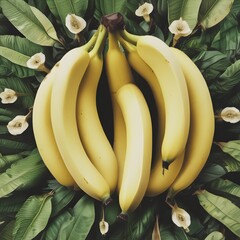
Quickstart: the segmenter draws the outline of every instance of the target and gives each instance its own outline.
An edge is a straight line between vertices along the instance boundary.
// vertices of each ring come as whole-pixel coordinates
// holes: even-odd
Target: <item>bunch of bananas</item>
[[[168,190],[167,198],[173,198],[177,193],[186,188],[195,180],[207,160],[212,144],[214,132],[214,113],[210,95],[205,81],[200,71],[191,59],[183,52],[175,48],[170,47],[156,37],[149,35],[140,36],[132,35],[124,29],[121,20],[114,24],[120,17],[116,14],[106,16],[95,33],[85,45],[73,49],[66,53],[63,57],[52,69],[42,82],[37,92],[33,109],[33,128],[37,146],[44,162],[54,177],[64,186],[78,187],[92,197],[106,204],[110,201],[113,194],[117,194],[122,212],[120,216],[124,216],[135,210],[145,196],[156,196]],[[108,139],[99,117],[96,100],[98,85],[103,71],[106,72],[112,102],[113,126],[113,143]],[[138,74],[150,86],[156,105],[156,113],[151,112],[146,98],[134,78],[134,74]],[[152,114],[157,115],[158,122],[157,127],[152,123]],[[106,52],[103,51],[106,46]]]

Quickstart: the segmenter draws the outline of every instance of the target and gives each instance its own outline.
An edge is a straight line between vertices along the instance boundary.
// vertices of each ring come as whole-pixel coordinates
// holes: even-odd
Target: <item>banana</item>
[[[153,93],[157,108],[158,122],[157,135],[156,140],[156,152],[153,153],[151,174],[145,196],[155,196],[160,194],[168,189],[178,174],[181,168],[183,161],[184,152],[179,156],[176,159],[170,166],[168,170],[163,173],[162,161],[161,150],[161,146],[164,134],[165,122],[165,113],[163,97],[162,92],[157,80],[156,76],[151,69],[142,59],[139,55],[136,49],[136,46],[125,40],[119,35],[119,40],[127,53],[127,58],[130,65],[145,81],[147,81]]]
[[[102,43],[102,35],[105,34],[104,26],[100,25],[98,31],[98,37],[92,50],[88,52],[90,46],[86,46],[75,48],[66,53],[59,64],[55,83],[53,85],[51,100],[51,117],[54,135],[60,152],[67,168],[73,177],[78,186],[86,193],[90,196],[105,203],[109,202],[110,196],[110,187],[106,181],[93,164],[87,155],[80,138],[78,132],[76,112],[76,103],[79,86],[84,75],[91,60],[98,51],[98,49]]]
[[[123,86],[117,91],[116,96],[117,102],[122,112],[126,127],[126,154],[124,162],[124,166],[122,180],[119,193],[119,203],[122,211],[121,215],[122,217],[130,213],[136,209],[144,197],[150,174],[152,154],[152,124],[149,109],[146,101],[140,89],[134,83],[128,83]]]
[[[124,120],[122,114],[121,109],[120,109],[116,100],[116,93],[120,87],[128,83],[133,82],[133,78],[132,74],[131,69],[128,63],[125,55],[120,48],[119,43],[117,37],[115,33],[109,32],[108,35],[108,49],[105,55],[105,64],[106,74],[108,79],[109,87],[111,92],[112,104],[113,111],[114,131],[113,148],[117,158],[118,164],[118,181],[117,190],[119,191],[122,179],[122,176],[125,156],[126,146],[126,128]]]
[[[136,44],[137,52],[142,59],[151,69],[154,73],[158,81],[157,81],[162,91],[165,113],[165,124],[164,133],[161,150],[161,153],[163,161],[163,167],[167,169],[170,163],[176,159],[184,150],[186,145],[189,130],[190,120],[189,100],[187,86],[182,71],[168,45],[158,38],[150,35],[140,36],[129,34],[125,30],[120,33],[127,40]]]
[[[181,67],[183,71],[187,84],[189,94],[190,102],[190,120],[191,122],[189,136],[186,148],[185,157],[183,165],[181,170],[179,174],[171,186],[168,193],[168,197],[171,198],[181,191],[189,186],[196,178],[199,174],[206,162],[212,145],[213,138],[215,125],[214,120],[214,113],[210,94],[206,83],[200,71],[193,61],[184,53],[182,51],[175,48],[171,48],[172,53],[177,57],[178,63]]]
[[[52,128],[51,119],[51,112],[50,107],[52,87],[54,82],[59,80],[56,77],[58,70],[59,63],[56,63],[50,72],[46,76],[41,83],[37,91],[33,107],[32,116],[33,131],[36,143],[38,149],[42,159],[49,170],[55,179],[61,184],[65,186],[72,186],[76,183],[67,169],[62,158],[55,140]]]
[[[115,190],[117,185],[118,175],[117,160],[115,154],[111,145],[109,141],[106,136],[101,124],[97,110],[96,99],[98,83],[103,69],[103,64],[102,47],[100,47],[97,53],[92,57],[85,73],[81,82],[78,93],[77,102],[77,123],[81,140],[87,154],[92,162],[108,183],[112,194]],[[106,28],[102,30],[106,32]],[[106,36],[103,34],[104,40]]]

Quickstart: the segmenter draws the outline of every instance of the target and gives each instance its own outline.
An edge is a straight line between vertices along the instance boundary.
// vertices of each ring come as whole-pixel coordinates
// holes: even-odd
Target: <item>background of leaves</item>
[[[7,87],[29,95],[20,98],[10,106],[0,105],[0,235],[2,240],[17,239],[107,239],[111,240],[128,239],[151,239],[156,217],[159,217],[161,239],[224,239],[238,240],[240,235],[239,207],[240,203],[240,123],[232,124],[216,120],[216,128],[213,146],[208,162],[195,182],[187,189],[177,196],[177,203],[190,213],[192,221],[188,234],[171,222],[171,211],[164,202],[165,194],[152,198],[146,198],[135,212],[131,215],[126,223],[120,221],[116,218],[120,211],[116,197],[111,205],[106,208],[105,218],[110,225],[109,233],[105,236],[101,236],[98,225],[101,218],[101,204],[87,196],[82,192],[65,188],[55,181],[44,165],[36,148],[31,126],[24,134],[12,137],[6,129],[6,123],[19,114],[26,114],[33,103],[37,88],[45,75],[27,68],[26,62],[33,54],[42,51],[46,56],[49,69],[68,51],[76,45],[74,37],[65,27],[65,18],[68,13],[74,13],[83,17],[88,22],[83,34],[86,41],[97,27],[102,16],[117,11],[124,15],[127,30],[135,34],[153,34],[170,45],[173,38],[167,29],[172,20],[177,19],[181,16],[186,19],[194,30],[192,35],[181,39],[176,46],[186,52],[198,66],[207,81],[212,98],[216,115],[226,106],[234,106],[240,109],[240,1],[235,0],[228,16],[225,6],[230,0],[151,0],[154,6],[151,25],[147,24],[133,13],[143,1],[139,0],[42,0],[0,0],[0,91]],[[107,94],[104,90],[105,80],[103,72],[98,94],[99,109],[107,133],[112,124],[105,119],[101,106],[108,107]]]

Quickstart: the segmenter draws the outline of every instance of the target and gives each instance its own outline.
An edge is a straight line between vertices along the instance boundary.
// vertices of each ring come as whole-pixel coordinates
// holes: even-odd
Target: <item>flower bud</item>
[[[144,4],[140,5],[138,9],[135,11],[135,15],[141,17],[145,18],[144,19],[147,23],[150,22],[150,14],[153,10],[153,5],[150,3],[145,2]]]
[[[0,97],[2,100],[0,101],[4,104],[9,104],[13,103],[17,100],[18,96],[17,98],[17,94],[14,90],[7,88],[5,88],[3,92],[0,93]]]
[[[86,26],[86,21],[81,17],[74,14],[69,14],[66,16],[65,23],[65,24],[68,29],[71,33],[76,34],[80,33]]]

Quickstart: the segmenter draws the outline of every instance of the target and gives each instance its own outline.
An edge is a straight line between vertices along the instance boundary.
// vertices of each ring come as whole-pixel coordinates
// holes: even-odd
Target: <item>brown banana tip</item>
[[[128,214],[123,212],[122,212],[117,216],[117,220],[118,219],[121,221],[126,222],[128,219]]]
[[[104,205],[107,206],[114,201],[113,200],[111,197],[109,197],[104,201]]]
[[[163,172],[164,174],[164,169],[168,170],[170,163],[171,162],[166,161],[162,161]]]

